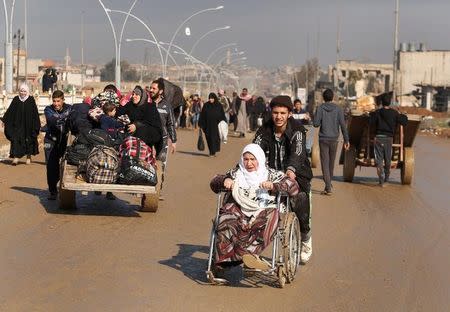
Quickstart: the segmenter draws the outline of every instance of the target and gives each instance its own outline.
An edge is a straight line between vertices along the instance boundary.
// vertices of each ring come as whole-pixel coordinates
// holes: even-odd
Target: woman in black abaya
[[[225,114],[216,94],[211,92],[209,95],[209,101],[204,104],[200,115],[199,124],[205,135],[209,151],[210,158],[211,157],[215,156],[216,152],[220,152],[220,138],[219,134],[218,125],[222,120],[226,122]]]
[[[31,164],[31,155],[37,155],[39,152],[37,139],[40,128],[40,121],[36,103],[33,97],[29,95],[29,89],[26,84],[22,84],[19,89],[19,96],[14,97],[3,118],[3,121],[5,125],[5,137],[11,142],[10,149],[10,158],[13,158],[12,165],[17,165],[20,157],[27,156],[26,164]]]

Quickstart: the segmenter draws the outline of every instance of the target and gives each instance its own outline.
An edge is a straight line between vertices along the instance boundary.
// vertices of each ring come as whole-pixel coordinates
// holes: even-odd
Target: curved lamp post
[[[191,49],[189,53],[192,56],[195,49],[202,39],[203,39],[210,34],[216,32],[216,31],[225,30],[231,29],[231,26],[223,26],[225,27],[221,27],[213,29],[207,32],[200,37],[194,44]]]
[[[219,51],[222,49],[233,46],[235,46],[238,44],[236,43],[228,43],[230,44],[226,44],[221,46],[217,48],[213,51],[210,54],[204,62],[208,64],[209,60]]]
[[[219,60],[219,61],[213,68],[214,71],[216,71],[216,70],[219,66],[228,56],[226,56]],[[229,65],[233,64],[240,61],[243,61],[247,59],[248,58],[244,56],[244,57],[239,58],[232,61],[231,61]],[[231,53],[230,56],[235,55],[240,55],[244,54],[243,50],[242,52],[239,52]],[[210,80],[210,84],[211,86],[211,82],[212,76]]]
[[[156,37],[148,25],[142,20],[136,16],[132,14],[120,10],[116,10],[106,9],[110,12],[118,13],[123,14],[127,14],[127,16],[129,16],[133,18],[142,24],[147,30],[150,34],[154,40],[154,42],[152,43],[156,44],[161,58],[162,72],[162,76],[165,77],[166,75],[166,68],[164,65],[164,61],[163,56],[161,51],[161,47]]]
[[[168,57],[170,50],[173,45],[174,40],[176,36],[184,24],[185,24],[191,19],[196,16],[205,12],[211,11],[215,11],[223,9],[225,7],[222,5],[214,8],[210,8],[198,11],[187,18],[180,24],[174,33],[170,41],[169,45],[167,49],[164,65],[166,67],[167,67]]]
[[[220,66],[220,64],[229,56],[227,55],[225,56],[219,60],[217,64],[213,67],[215,69]],[[231,53],[230,56],[242,55],[246,52],[242,51],[240,52]],[[245,60],[248,58],[244,57],[240,57],[242,58],[236,59],[230,62],[230,64],[231,64],[238,60]]]
[[[98,0],[104,11],[107,16],[109,22],[113,32],[115,47],[115,80],[116,86],[119,90],[120,89],[121,79],[121,75],[120,54],[120,50],[121,44],[124,28],[128,19],[128,15],[129,16],[137,1],[138,0],[134,0],[130,8],[127,13],[127,15],[122,26],[122,29],[120,34],[119,41],[117,39],[116,31],[113,23],[112,22],[110,15],[111,10],[106,8],[103,3],[102,0]]]
[[[150,43],[156,45],[165,52],[167,52],[167,49],[161,46],[158,42],[143,38],[131,38],[133,39],[127,38],[126,41],[127,42],[141,41]],[[169,54],[169,56],[174,63],[178,68],[180,70],[181,70],[180,66],[178,64],[175,59],[172,55],[173,54]]]
[[[212,67],[197,59],[191,55],[190,55],[185,52],[174,51],[175,54],[178,54],[186,56],[185,59],[193,64],[197,64],[200,65],[202,70],[201,73],[203,73],[203,69],[205,69],[209,71],[211,75],[211,76],[215,76],[217,80],[216,74],[213,70]],[[198,82],[198,86],[199,92],[201,95],[201,76],[200,76]],[[186,79],[184,79],[184,90],[186,90]],[[187,76],[183,77],[186,78],[186,77]]]
[[[226,30],[231,29],[231,26],[223,26],[225,27],[221,27],[213,29],[205,33],[201,36],[199,38],[193,45],[189,53],[188,54],[192,56],[195,49],[202,39],[203,39],[212,33],[222,30]],[[184,77],[184,81],[186,81],[186,68],[185,66]],[[186,65],[188,65],[189,58],[186,62]]]
[[[3,0],[4,11],[5,17],[5,87],[6,93],[12,93],[13,89],[12,90],[13,82],[13,52],[12,54],[13,47],[12,40],[13,36],[12,31],[12,26],[14,11],[15,4],[15,0],[12,1],[10,16],[8,16],[8,12],[6,2],[6,0]]]

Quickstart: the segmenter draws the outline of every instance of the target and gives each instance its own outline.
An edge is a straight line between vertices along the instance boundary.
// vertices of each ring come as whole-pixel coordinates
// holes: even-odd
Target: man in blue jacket
[[[44,140],[44,145],[47,174],[47,181],[50,194],[48,198],[50,200],[57,200],[57,184],[60,179],[60,174],[59,167],[61,158],[64,154],[67,146],[68,122],[68,118],[72,108],[70,105],[64,103],[64,92],[57,90],[52,93],[52,105],[47,106],[44,110],[44,114],[46,119],[46,134]]]
[[[320,127],[319,136],[319,142],[321,166],[325,188],[321,195],[332,195],[332,188],[331,181],[333,177],[334,165],[337,149],[339,134],[340,130],[344,138],[344,147],[347,151],[349,147],[349,138],[344,119],[343,110],[332,101],[334,96],[332,89],[326,89],[323,93],[323,97],[324,103],[317,108],[314,118],[314,127]]]

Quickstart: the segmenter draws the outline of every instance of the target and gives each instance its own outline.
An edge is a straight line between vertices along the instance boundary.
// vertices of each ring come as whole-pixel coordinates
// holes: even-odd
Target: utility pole
[[[396,99],[397,95],[397,78],[398,58],[398,38],[399,18],[399,0],[396,0],[395,15],[395,23],[394,44],[394,48],[393,77],[393,95],[391,101],[393,104],[397,103]]]
[[[20,62],[20,40],[23,39],[24,39],[24,35],[21,36],[21,31],[19,28],[17,34],[14,34],[13,40],[14,39],[18,38],[17,55],[17,60],[16,79],[16,90],[18,90],[19,86],[19,78],[20,66],[19,68]]]
[[[319,63],[320,55],[320,18],[318,18],[318,26],[316,48],[317,49],[316,54],[317,66],[315,69],[315,74],[314,78],[315,84],[319,80],[319,76],[320,62]],[[314,87],[315,90],[315,85]]]
[[[308,99],[309,83],[309,47],[309,32],[307,35],[307,40],[306,47],[307,51],[306,52],[306,66],[305,89],[306,99]]]
[[[337,21],[337,29],[336,48],[336,58],[335,75],[334,84],[335,90],[337,90],[339,85],[339,67],[340,49],[340,17],[338,14]]]
[[[85,73],[84,58],[84,11],[82,11],[81,18],[81,87],[83,90],[84,84]]]
[[[27,84],[28,80],[28,72],[27,68],[28,58],[28,43],[27,36],[28,38],[27,25],[27,0],[24,0],[24,21],[25,19],[24,26],[24,33],[25,39],[24,37],[25,53],[25,81]]]

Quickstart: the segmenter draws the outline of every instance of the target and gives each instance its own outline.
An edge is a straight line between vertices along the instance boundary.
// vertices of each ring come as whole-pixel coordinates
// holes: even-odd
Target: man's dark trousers
[[[334,165],[336,156],[338,141],[336,140],[332,140],[320,139],[319,142],[320,154],[321,166],[323,175],[323,179],[325,183],[325,191],[331,192],[331,181],[333,177],[334,169]]]
[[[377,172],[379,177],[379,181],[381,184],[386,181],[384,180],[389,177],[391,163],[393,138],[388,136],[381,136],[377,135],[375,138],[374,150],[375,160],[377,168]],[[383,160],[384,162],[384,169],[383,166]]]
[[[44,141],[44,149],[46,162],[47,180],[50,194],[57,194],[57,184],[60,179],[60,160],[62,156],[56,143],[50,140],[46,139]]]

